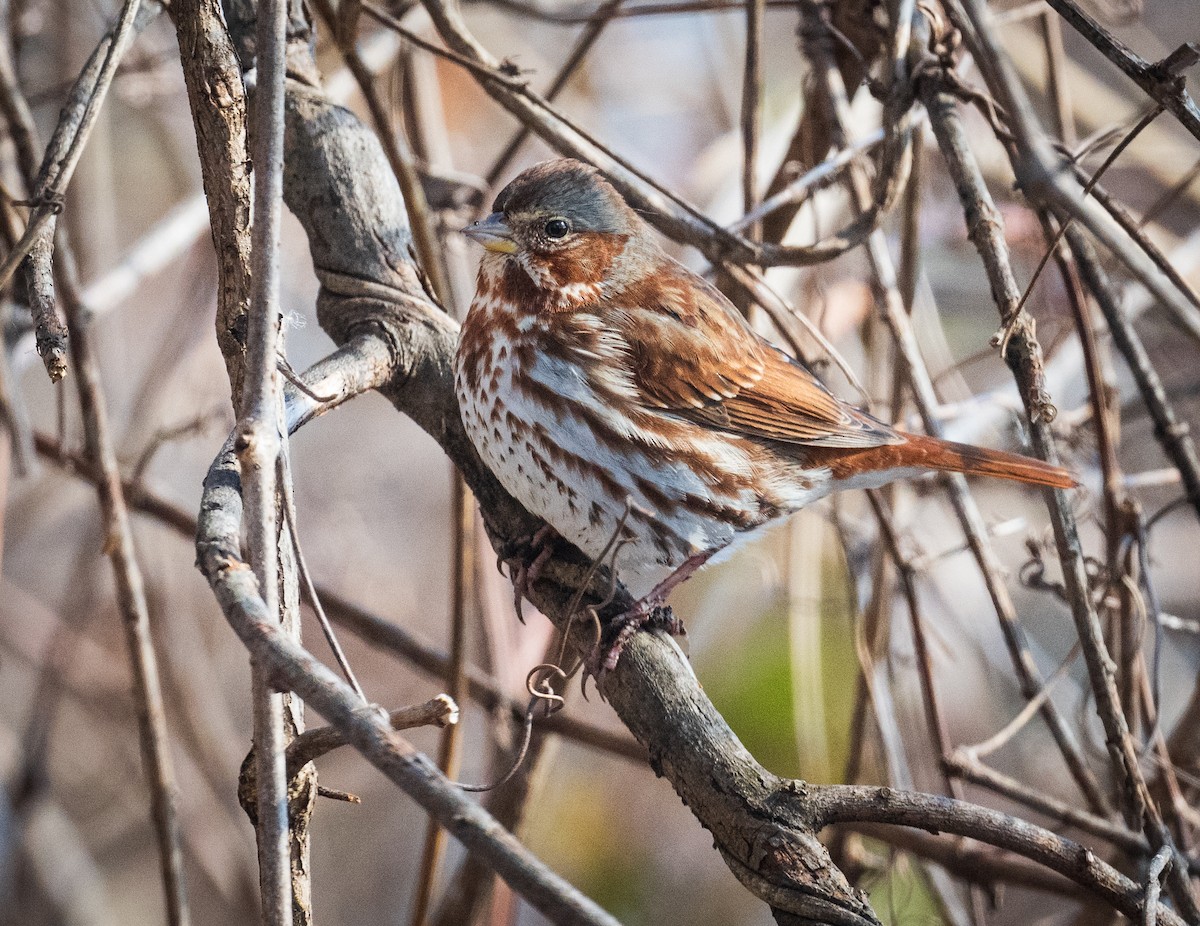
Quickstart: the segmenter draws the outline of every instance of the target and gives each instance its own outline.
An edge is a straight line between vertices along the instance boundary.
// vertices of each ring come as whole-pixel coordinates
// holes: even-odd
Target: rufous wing
[[[634,381],[647,404],[727,432],[755,438],[817,447],[866,448],[901,442],[902,438],[885,424],[839,400],[820,384],[808,369],[755,333],[722,293],[706,281],[672,261],[654,276],[654,284],[613,301],[612,314],[630,351]]]

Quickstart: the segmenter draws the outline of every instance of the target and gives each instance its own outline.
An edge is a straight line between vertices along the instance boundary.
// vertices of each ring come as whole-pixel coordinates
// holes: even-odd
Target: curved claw
[[[526,624],[523,612],[523,603],[528,586],[527,571],[527,567],[523,564],[518,567],[516,574],[513,578],[513,585],[514,597],[513,602],[517,618],[522,625]]]
[[[534,554],[532,560],[519,565],[513,578],[514,594],[514,607],[519,621],[524,625],[523,602],[528,596],[529,589],[538,578],[542,570],[554,552],[553,540],[558,534],[549,524],[543,524],[524,545],[530,553]],[[507,557],[501,554],[497,565]]]

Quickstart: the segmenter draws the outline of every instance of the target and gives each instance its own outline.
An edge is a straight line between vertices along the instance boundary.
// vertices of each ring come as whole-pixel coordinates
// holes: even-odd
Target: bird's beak
[[[518,250],[518,246],[513,236],[512,230],[504,221],[502,213],[494,212],[484,219],[462,229],[462,233],[478,242],[487,250],[500,253],[511,254]]]

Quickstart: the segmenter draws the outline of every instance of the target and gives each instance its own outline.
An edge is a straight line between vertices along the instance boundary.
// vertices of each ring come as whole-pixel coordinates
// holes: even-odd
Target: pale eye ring
[[[566,236],[570,230],[570,225],[567,220],[559,218],[549,220],[545,223],[544,230],[545,235],[551,239],[560,239]]]

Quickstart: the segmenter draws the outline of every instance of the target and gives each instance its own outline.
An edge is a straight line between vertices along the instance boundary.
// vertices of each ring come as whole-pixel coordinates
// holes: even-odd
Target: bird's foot
[[[612,671],[616,666],[622,651],[636,632],[643,628],[664,630],[674,636],[685,635],[685,627],[665,602],[672,590],[687,579],[706,563],[717,550],[713,549],[693,554],[626,612],[608,622],[604,635],[607,641],[599,645],[588,670],[600,680],[606,672]]]
[[[519,621],[524,624],[523,602],[528,596],[529,590],[537,580],[546,563],[554,553],[555,545],[559,535],[549,524],[544,524],[534,534],[514,541],[498,553],[498,566],[507,560],[518,559],[518,564],[512,574],[514,593],[514,607]]]
[[[686,632],[683,622],[675,616],[673,610],[659,599],[648,596],[635,604],[626,612],[607,622],[603,639],[597,646],[589,662],[589,670],[599,681],[606,674],[614,670],[624,649],[639,630],[662,630],[673,636],[684,636]]]

